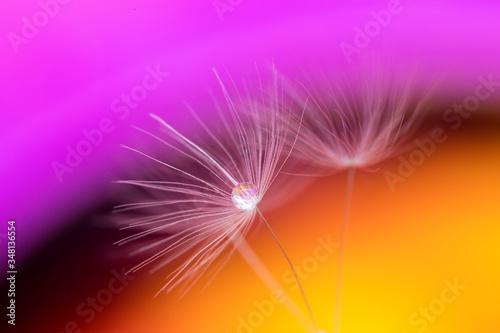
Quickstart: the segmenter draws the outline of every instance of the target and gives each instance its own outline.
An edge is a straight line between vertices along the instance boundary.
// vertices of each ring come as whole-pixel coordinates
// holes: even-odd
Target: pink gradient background
[[[9,33],[21,34],[22,20],[41,10],[38,0],[0,1],[0,185],[0,226],[10,219],[17,220],[17,259],[28,270],[45,273],[25,277],[36,291],[30,295],[28,285],[23,285],[32,312],[20,312],[20,320],[38,329],[41,322],[54,333],[73,318],[76,305],[108,282],[110,270],[88,253],[102,251],[83,239],[76,259],[69,243],[48,252],[42,251],[110,195],[113,190],[112,181],[141,161],[118,145],[137,141],[135,127],[156,128],[148,113],[154,111],[189,135],[192,118],[183,105],[185,99],[203,116],[210,117],[208,88],[218,89],[212,67],[237,79],[255,76],[255,64],[264,71],[272,62],[291,79],[308,69],[350,70],[372,56],[392,65],[406,67],[418,62],[421,78],[444,75],[437,97],[446,108],[473,92],[479,75],[500,79],[500,1],[445,1],[401,0],[403,10],[348,64],[339,46],[341,42],[353,43],[355,25],[361,27],[371,20],[370,12],[387,8],[388,1],[326,1],[244,0],[220,20],[211,0],[139,1],[69,1],[16,53],[8,38]],[[359,331],[386,332],[387,327],[404,328],[406,316],[415,310],[415,305],[432,300],[443,278],[453,278],[455,273],[479,290],[467,293],[452,316],[441,319],[444,327],[447,320],[468,331],[493,333],[498,324],[498,236],[498,155],[491,157],[498,148],[498,137],[488,136],[490,144],[478,149],[481,129],[450,139],[451,147],[426,165],[395,195],[387,189],[383,178],[362,174],[356,188],[353,214],[356,224],[350,278],[348,287],[347,321]],[[240,258],[235,258],[206,295],[191,294],[183,301],[167,297],[150,300],[164,277],[156,277],[155,284],[142,276],[86,331],[90,332],[163,332],[167,330],[216,332],[236,328],[235,318],[248,312],[254,298],[263,299],[268,293]],[[325,180],[316,180],[303,201],[295,199],[292,211],[282,210],[274,222],[292,255],[303,259],[315,245],[316,236],[331,233],[330,211],[340,212],[343,188],[330,189],[344,182],[344,174]],[[110,119],[115,129],[60,182],[51,166],[54,161],[64,163],[67,145],[74,148],[84,137],[81,131],[94,129],[105,118]],[[122,119],[111,108],[113,102],[142,83],[148,66],[170,73],[126,118]],[[308,286],[324,324],[331,315],[333,265],[324,265]],[[257,233],[252,242],[278,275],[287,268],[272,239],[265,233]],[[271,331],[294,331],[296,325],[281,308],[264,329]],[[50,255],[32,270],[37,253],[64,253],[69,248],[67,261],[53,263]],[[500,94],[494,94],[482,108],[480,112],[498,112]],[[55,277],[60,293],[35,289],[50,284]],[[412,246],[417,236],[427,248],[425,252]],[[328,207],[330,199],[324,192],[337,198],[335,210]],[[307,216],[319,222],[300,229]],[[44,291],[48,296],[37,301],[35,293]],[[243,271],[244,291],[237,283]],[[386,162],[393,169],[397,168],[396,160]],[[427,208],[413,198],[424,198]],[[0,239],[3,245],[5,229],[0,229]],[[391,201],[392,209],[379,205]],[[400,223],[414,212],[410,217],[411,223]],[[445,224],[441,214],[450,214]],[[442,267],[452,257],[457,261]],[[433,185],[440,190],[428,194]],[[379,301],[397,303],[380,306]],[[7,260],[0,260],[2,271]],[[193,310],[200,318],[193,321]]]
[[[189,127],[182,101],[187,100],[198,106],[197,111],[203,115],[203,103],[208,101],[206,87],[217,87],[211,66],[223,72],[225,66],[234,78],[251,72],[255,63],[274,63],[291,77],[307,66],[321,66],[322,62],[341,68],[355,67],[359,57],[354,54],[352,64],[348,64],[339,47],[341,41],[352,43],[355,26],[362,26],[371,19],[369,11],[385,9],[388,1],[313,1],[243,1],[221,21],[210,1],[72,1],[60,7],[58,13],[26,44],[19,45],[19,53],[15,52],[7,37],[10,31],[20,35],[23,16],[30,17],[41,8],[36,0],[15,2],[3,1],[0,6],[0,122],[2,205],[0,220],[16,219],[23,239],[18,248],[19,259],[23,260],[62,228],[74,216],[102,197],[120,170],[126,169],[131,161],[117,145],[128,142],[133,125],[152,126],[147,112],[157,112],[181,128]],[[403,1],[404,10],[363,50],[362,56],[373,53],[400,64],[419,58],[422,74],[430,76],[443,71],[448,75],[441,92],[444,99],[460,100],[476,85],[476,76],[490,74],[500,78],[500,3],[493,1]],[[64,174],[63,182],[59,182],[51,166],[52,161],[64,162],[67,145],[74,147],[82,138],[82,130],[95,128],[103,118],[110,118],[116,127],[73,172]],[[157,66],[170,74],[124,121],[111,111],[111,103],[142,81],[147,66]]]

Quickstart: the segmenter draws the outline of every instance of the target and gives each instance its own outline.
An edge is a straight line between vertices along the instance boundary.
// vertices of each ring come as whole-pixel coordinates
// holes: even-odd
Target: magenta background
[[[3,1],[0,5],[0,138],[2,156],[0,171],[2,190],[1,221],[16,218],[18,229],[18,255],[23,259],[89,206],[106,196],[117,172],[131,166],[131,156],[119,147],[119,143],[129,143],[133,125],[152,128],[154,122],[147,116],[148,112],[158,112],[169,121],[187,130],[190,117],[182,105],[183,99],[195,104],[199,113],[203,114],[207,87],[218,88],[211,67],[223,72],[225,66],[234,78],[251,72],[255,63],[268,64],[274,61],[280,69],[292,77],[301,69],[326,63],[339,69],[357,65],[359,57],[354,56],[351,64],[347,63],[339,47],[341,41],[352,43],[355,26],[363,26],[371,19],[369,11],[385,9],[388,1],[313,1],[243,1],[221,21],[210,1],[71,1],[60,9],[28,44],[22,44],[18,53],[14,52],[7,37],[8,32],[20,33],[22,16],[30,17],[40,9],[37,0],[14,2]],[[478,75],[500,77],[500,4],[496,1],[415,1],[400,1],[405,8],[362,52],[362,57],[374,53],[391,62],[403,64],[419,59],[421,71],[428,76],[443,72],[448,74],[440,92],[445,99],[460,101],[475,87]],[[67,145],[74,147],[83,138],[81,130],[95,128],[102,118],[110,118],[117,127],[71,174],[64,174],[64,182],[59,182],[51,167],[53,161],[64,162]],[[170,74],[126,119],[120,120],[111,110],[111,102],[143,81],[146,66],[158,65]]]

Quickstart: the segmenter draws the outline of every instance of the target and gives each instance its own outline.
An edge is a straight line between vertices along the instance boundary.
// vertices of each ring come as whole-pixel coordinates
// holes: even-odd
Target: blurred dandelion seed
[[[354,86],[346,79],[346,89],[337,85],[333,87],[327,79],[309,88],[303,85],[306,94],[301,103],[306,110],[303,120],[296,122],[298,140],[295,145],[295,157],[316,169],[310,175],[327,175],[347,169],[347,178],[343,211],[342,215],[335,287],[334,314],[334,326],[333,333],[339,333],[341,325],[342,293],[344,261],[350,217],[350,213],[355,174],[357,168],[368,170],[374,165],[392,156],[404,147],[414,134],[422,121],[429,95],[435,86],[430,84],[421,96],[414,96],[414,74],[408,75],[402,84],[390,77],[384,77],[382,73],[370,71],[363,78],[353,77]]]
[[[155,196],[159,199],[117,206],[117,211],[144,210],[145,215],[128,223],[125,228],[140,231],[116,243],[122,244],[152,235],[159,235],[160,239],[137,249],[136,254],[157,249],[150,257],[130,270],[134,272],[152,263],[156,263],[155,271],[181,258],[183,263],[167,277],[167,282],[159,292],[169,292],[182,283],[186,283],[185,294],[212,265],[217,274],[236,249],[240,250],[240,244],[246,244],[244,239],[257,213],[264,222],[282,251],[294,274],[310,317],[314,332],[319,331],[315,318],[300,281],[290,260],[275,234],[257,206],[261,201],[291,155],[294,143],[286,150],[286,143],[298,139],[289,130],[291,120],[290,113],[286,113],[280,99],[277,72],[273,71],[273,87],[267,95],[261,85],[260,100],[251,97],[246,100],[237,93],[238,101],[233,101],[218,75],[214,70],[222,88],[230,116],[226,117],[218,105],[216,107],[223,126],[223,135],[216,135],[201,120],[190,106],[186,105],[211,140],[211,145],[200,145],[184,136],[157,115],[150,114],[180,144],[180,148],[145,130],[140,130],[178,153],[186,160],[196,163],[199,172],[178,167],[137,149],[126,147],[183,178],[178,181],[145,181],[137,180],[121,181],[147,190],[173,195],[171,199],[163,199],[160,194]],[[269,278],[270,272],[262,272],[264,266],[255,259],[255,255],[247,252],[243,256],[253,268],[259,268],[258,276],[265,277],[267,286],[276,286],[276,281]],[[289,303],[287,307],[302,322],[297,305]],[[223,261],[215,262],[218,257],[223,257]]]
[[[403,148],[418,128],[423,118],[433,85],[429,86],[419,97],[412,90],[415,86],[413,74],[408,75],[403,84],[379,73],[375,73],[364,77],[352,79],[353,85],[346,79],[346,87],[333,86],[327,81],[315,84],[312,89],[304,86],[307,98],[302,98],[302,104],[307,108],[296,145],[297,157],[314,165],[320,173],[329,173],[353,167],[367,169],[387,159]]]

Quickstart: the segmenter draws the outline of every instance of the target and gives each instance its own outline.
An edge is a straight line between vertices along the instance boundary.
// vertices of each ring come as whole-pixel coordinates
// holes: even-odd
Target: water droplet
[[[240,183],[233,189],[232,194],[232,200],[235,206],[240,209],[250,211],[255,209],[260,199],[257,186],[251,183]]]

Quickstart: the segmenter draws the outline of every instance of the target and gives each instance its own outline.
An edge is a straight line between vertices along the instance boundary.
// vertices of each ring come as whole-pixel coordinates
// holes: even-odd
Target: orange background
[[[499,254],[500,216],[499,204],[500,192],[500,134],[495,123],[481,127],[471,122],[469,126],[446,132],[449,136],[404,183],[397,184],[395,193],[391,191],[383,176],[384,171],[396,172],[399,161],[394,157],[374,172],[356,171],[345,269],[342,331],[346,333],[476,332],[491,333],[500,331],[500,286]],[[152,298],[163,282],[161,278],[144,275],[138,278],[90,324],[81,324],[82,332],[211,332],[304,332],[298,321],[279,303],[259,326],[250,330],[238,329],[239,316],[247,321],[257,309],[254,303],[270,299],[270,292],[237,253],[211,285],[202,294],[203,281],[181,300],[174,294]],[[318,237],[338,240],[346,178],[346,172],[317,179],[298,196],[278,210],[264,213],[294,263],[300,267],[305,259],[314,255]],[[321,328],[331,333],[336,259],[335,251],[302,281]],[[282,280],[282,275],[289,270],[279,249],[266,229],[260,228],[249,237],[249,241],[272,272],[305,311],[298,291],[290,291],[290,283]],[[468,287],[425,327],[409,323],[410,316],[440,297],[446,280],[455,281]]]

